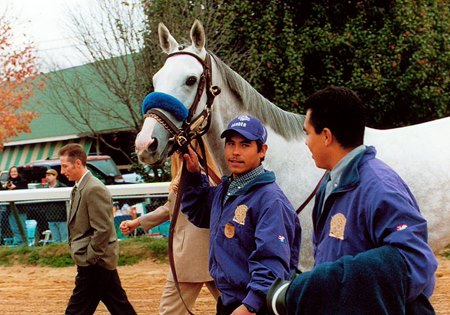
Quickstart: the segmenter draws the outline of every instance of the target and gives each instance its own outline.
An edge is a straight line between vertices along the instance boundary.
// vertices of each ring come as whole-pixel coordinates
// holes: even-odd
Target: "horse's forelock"
[[[190,43],[181,43],[182,44],[179,44],[177,49],[179,50],[177,51],[182,51],[189,47],[190,45]]]
[[[194,54],[198,55],[201,59],[204,59],[206,55],[206,49],[203,48],[203,49],[199,51],[192,43],[188,42],[184,42],[184,43],[179,44],[175,52],[174,50],[174,53],[179,52],[185,52]]]

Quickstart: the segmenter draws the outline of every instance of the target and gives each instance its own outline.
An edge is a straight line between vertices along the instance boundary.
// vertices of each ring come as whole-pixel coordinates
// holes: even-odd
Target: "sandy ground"
[[[0,314],[4,315],[45,314],[63,314],[69,297],[72,292],[76,267],[56,268],[32,267],[15,266],[13,267],[0,267]],[[119,274],[129,298],[138,314],[157,314],[159,299],[165,280],[168,265],[148,260],[132,266],[119,267]],[[437,272],[437,286],[431,301],[438,315],[450,314],[450,260],[439,257],[439,268]],[[215,302],[204,287],[193,311],[197,315],[215,314]],[[110,314],[101,302],[95,314]]]

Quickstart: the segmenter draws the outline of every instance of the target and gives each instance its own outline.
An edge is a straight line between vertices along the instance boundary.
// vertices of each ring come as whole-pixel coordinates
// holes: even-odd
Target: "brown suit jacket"
[[[114,226],[112,207],[112,198],[110,193],[106,186],[102,183],[89,172],[88,172],[79,184],[71,199],[70,213],[68,217],[69,245],[72,257],[78,266],[87,266],[96,264],[109,270],[116,270],[119,251],[119,246]]]
[[[179,282],[207,282],[213,280],[209,274],[208,263],[209,241],[209,229],[199,228],[195,226],[188,220],[187,216],[180,211],[178,217],[173,240],[174,258],[177,277]],[[170,219],[173,213],[173,209],[176,199],[176,194],[171,190],[167,202],[153,211],[145,215],[138,218],[139,222],[146,231]],[[173,276],[171,272],[168,273],[168,280],[173,281]]]

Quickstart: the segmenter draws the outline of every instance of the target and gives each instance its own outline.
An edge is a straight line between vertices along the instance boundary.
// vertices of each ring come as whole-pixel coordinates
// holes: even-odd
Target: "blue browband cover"
[[[152,92],[146,96],[142,104],[142,114],[144,115],[149,110],[153,108],[158,108],[166,111],[171,113],[174,117],[180,121],[184,121],[188,116],[188,110],[179,100],[172,96],[161,92]]]

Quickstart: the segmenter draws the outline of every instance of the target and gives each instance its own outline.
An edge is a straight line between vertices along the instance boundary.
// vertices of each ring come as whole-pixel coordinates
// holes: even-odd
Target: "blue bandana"
[[[184,121],[188,116],[188,111],[186,107],[177,99],[171,95],[160,92],[152,92],[146,96],[142,104],[142,114],[144,115],[148,111],[153,108],[158,108],[166,111],[171,113],[176,119],[180,121]]]

